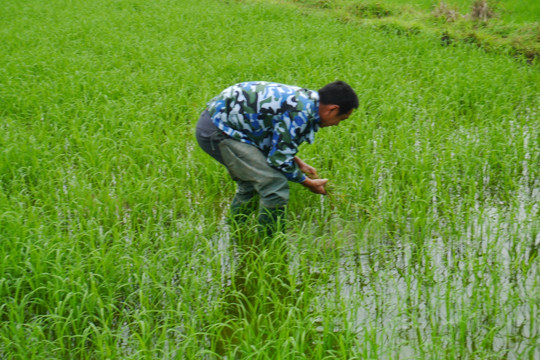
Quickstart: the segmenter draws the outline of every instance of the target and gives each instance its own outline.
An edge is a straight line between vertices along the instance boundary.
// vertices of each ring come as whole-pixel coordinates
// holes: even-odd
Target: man
[[[328,179],[319,179],[316,170],[296,156],[300,144],[304,142],[313,143],[315,133],[322,127],[333,126],[348,118],[354,109],[358,108],[358,98],[353,89],[345,82],[335,81],[316,91],[303,88],[270,82],[257,81],[240,83],[229,87],[208,103],[197,124],[196,135],[198,142],[202,149],[226,167],[237,184],[237,192],[231,204],[231,216],[235,221],[240,221],[254,211],[257,205],[257,194],[260,198],[258,221],[268,236],[277,230],[277,225],[284,219],[285,209],[289,199],[289,190],[288,181],[300,183],[316,194],[326,194],[325,185]]]

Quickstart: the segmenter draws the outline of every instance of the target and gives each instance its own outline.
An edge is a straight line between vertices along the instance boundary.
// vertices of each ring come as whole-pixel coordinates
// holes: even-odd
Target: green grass
[[[0,357],[12,359],[174,359],[213,359],[225,354],[230,359],[534,359],[538,358],[540,279],[538,268],[540,163],[540,74],[537,67],[503,52],[487,52],[473,44],[456,42],[451,46],[441,46],[440,38],[426,32],[407,33],[345,21],[331,13],[260,2],[203,0],[169,1],[38,1],[6,2],[0,15],[0,332]],[[349,82],[358,92],[361,106],[347,122],[317,134],[316,144],[302,147],[299,155],[332,182],[332,197],[322,198],[293,183],[287,234],[261,244],[252,234],[251,223],[238,235],[223,221],[235,187],[222,167],[197,148],[193,134],[196,120],[208,100],[228,85],[245,80],[272,80],[316,89],[338,78]]]
[[[489,5],[496,10],[497,16],[510,22],[527,23],[540,21],[540,4],[535,2],[523,1],[501,0],[488,0]],[[470,13],[472,6],[476,0],[448,0],[444,1],[436,0],[414,0],[410,1],[396,0],[389,0],[382,2],[377,2],[381,5],[403,6],[420,9],[426,11],[430,11],[439,6],[441,2],[458,11],[463,14]],[[374,3],[368,0],[364,3]]]
[[[463,42],[473,44],[487,51],[510,54],[517,57],[523,57],[534,64],[540,56],[540,4],[524,1],[488,0],[411,1],[391,0],[383,2],[371,0],[272,0],[278,3],[291,3],[309,10],[320,9],[333,14],[342,21],[358,23],[363,26],[376,28],[383,31],[410,36],[419,33],[440,38],[441,43],[447,46],[457,42]]]
[[[540,4],[535,2],[504,0],[499,0],[495,1],[487,1],[496,12],[498,17],[499,17],[510,22],[525,23],[536,22],[540,21]],[[406,4],[413,4],[425,10],[430,10],[440,5],[441,1],[433,0],[424,0],[410,1],[390,0],[386,3],[399,5]],[[443,2],[456,9],[463,14],[470,13],[472,5],[475,1],[467,0],[449,0]]]

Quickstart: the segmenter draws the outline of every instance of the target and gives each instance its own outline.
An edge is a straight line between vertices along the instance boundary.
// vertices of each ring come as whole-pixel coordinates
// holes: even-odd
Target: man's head
[[[321,127],[338,125],[343,120],[347,119],[351,114],[354,109],[358,108],[358,97],[352,88],[346,83],[342,81],[335,81],[318,90],[320,102],[319,109],[319,114],[321,118]]]

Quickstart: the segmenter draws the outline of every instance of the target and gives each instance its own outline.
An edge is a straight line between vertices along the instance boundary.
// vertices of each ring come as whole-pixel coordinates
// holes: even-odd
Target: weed
[[[460,16],[459,12],[454,8],[451,7],[446,3],[442,1],[433,9],[432,13],[433,15],[438,18],[442,18],[447,22],[453,22],[457,20]]]
[[[393,13],[388,9],[379,3],[369,4],[358,3],[354,3],[349,7],[350,13],[360,18],[381,18],[390,16]]]
[[[476,0],[472,5],[470,14],[471,18],[477,20],[481,20],[485,22],[492,18],[496,16],[494,8],[487,0]]]

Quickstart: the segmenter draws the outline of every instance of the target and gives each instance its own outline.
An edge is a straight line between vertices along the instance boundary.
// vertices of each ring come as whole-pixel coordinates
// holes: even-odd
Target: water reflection
[[[486,208],[468,223],[464,223],[462,231],[445,230],[441,225],[433,226],[430,235],[424,232],[422,238],[415,238],[411,233],[385,241],[381,235],[367,231],[349,234],[347,242],[337,241],[343,234],[336,235],[336,245],[316,243],[319,240],[296,234],[262,246],[252,242],[239,242],[229,235],[216,238],[216,251],[229,256],[221,256],[221,284],[225,318],[230,327],[223,335],[217,352],[225,353],[249,338],[270,341],[269,335],[289,321],[291,326],[304,327],[307,341],[313,344],[325,339],[328,351],[334,346],[328,338],[333,337],[336,344],[346,338],[352,352],[368,357],[413,359],[454,354],[456,358],[497,354],[507,359],[540,358],[538,321],[540,298],[537,249],[539,245],[538,222],[529,217],[516,219],[506,208]]]

